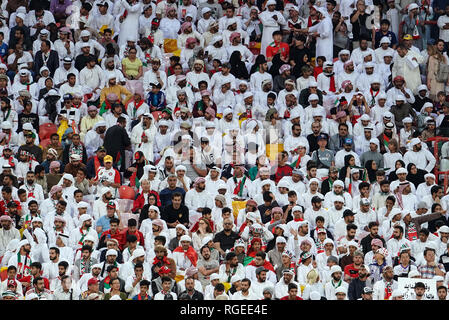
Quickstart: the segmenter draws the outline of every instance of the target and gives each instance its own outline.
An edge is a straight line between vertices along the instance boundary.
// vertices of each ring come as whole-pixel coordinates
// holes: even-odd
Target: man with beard
[[[67,206],[67,202],[63,200],[62,201],[63,198],[60,199],[62,200],[58,200],[53,210],[51,210],[45,215],[43,219],[44,221],[44,230],[48,232],[49,230],[53,229],[54,225],[54,220],[56,216],[60,216],[64,218],[65,219],[68,230],[72,230],[75,226],[70,212],[66,211]]]
[[[411,117],[412,119],[416,119],[417,116],[415,111],[409,103],[405,103],[406,99],[405,95],[399,94],[394,98],[395,103],[391,106],[390,111],[393,115],[394,116],[395,124],[398,129],[399,130],[404,127],[403,120],[403,119],[407,117]]]
[[[75,133],[76,134],[73,134],[71,143],[66,145],[63,152],[63,164],[65,165],[69,163],[70,156],[75,153],[76,154],[80,155],[82,158],[82,162],[85,163],[87,162],[87,156],[86,149],[82,142],[81,143],[80,135]]]
[[[185,205],[190,209],[189,216],[189,220],[195,221],[196,219],[192,220],[191,217],[196,218],[195,217],[199,216],[205,207],[209,208],[213,208],[213,200],[209,193],[210,192],[205,191],[206,186],[205,182],[205,178],[200,177],[195,180],[194,188],[188,191],[185,195]]]
[[[397,289],[398,285],[397,281],[393,279],[394,274],[393,273],[393,268],[390,266],[386,266],[383,270],[383,275],[382,279],[373,284],[373,300],[388,300],[392,295],[393,291]]]
[[[241,290],[236,292],[232,295],[231,300],[256,300],[259,298],[252,292],[254,291],[250,290],[251,284],[251,280],[247,279],[249,278],[245,278],[241,280]]]
[[[340,266],[336,265],[333,265],[330,270],[331,278],[325,285],[325,295],[327,300],[336,300],[336,290],[341,287],[342,288],[347,292],[349,287],[347,282],[343,281],[342,276],[342,270]]]
[[[210,274],[219,272],[219,264],[218,260],[211,259],[211,249],[206,245],[200,248],[200,254],[197,266],[198,270],[198,278],[201,283],[204,287],[210,283]]]
[[[251,88],[253,92],[261,91],[262,87],[262,84],[264,80],[269,80],[271,83],[273,80],[272,75],[266,71],[268,71],[268,66],[267,61],[264,56],[258,56],[256,62],[258,65],[258,71],[252,74],[250,78],[250,82]]]
[[[426,170],[427,172],[431,172],[436,164],[436,160],[433,154],[428,150],[422,148],[421,141],[418,137],[411,140],[409,145],[411,149],[405,153],[404,157],[404,161],[407,166],[410,163],[414,163],[418,169]]]
[[[71,247],[75,250],[80,248],[82,247],[84,238],[88,235],[90,235],[97,239],[97,234],[94,228],[92,228],[92,218],[89,214],[85,213],[80,217],[79,222],[81,226],[80,228],[75,228],[71,230],[69,238],[70,247]],[[93,243],[96,245],[97,241]]]
[[[245,276],[245,268],[242,264],[238,262],[238,258],[235,252],[229,252],[228,254],[227,252],[225,259],[225,263],[222,263],[219,267],[218,275],[219,275],[220,282],[231,282],[232,277],[236,275],[240,277],[240,278],[244,278]]]
[[[35,182],[35,176],[34,172],[30,171],[29,171],[26,176],[26,182],[19,188],[27,191],[27,199],[29,200],[33,199],[39,202],[40,204],[44,199],[44,194],[42,186],[41,186]]]
[[[204,67],[204,63],[203,61],[198,59],[194,61],[193,70],[187,74],[186,79],[187,83],[189,83],[193,92],[198,92],[199,90],[199,85],[198,85],[200,81],[206,81],[208,85],[209,88],[210,86],[210,80],[208,74],[203,71]]]
[[[12,223],[13,221],[9,215],[4,215],[0,217],[1,228],[2,227],[0,230],[0,256],[3,256],[5,252],[10,241],[14,239],[20,240],[21,238],[19,231],[17,228],[12,227]]]
[[[151,61],[151,69],[145,72],[143,80],[143,88],[145,92],[151,92],[152,88],[152,87],[151,83],[156,84],[160,84],[163,91],[165,91],[167,86],[167,76],[164,70],[159,70],[161,66],[161,61],[157,58],[153,58]]]
[[[114,93],[118,98],[118,102],[122,102],[125,104],[132,98],[132,94],[123,86],[117,83],[117,76],[111,72],[107,77],[107,85],[101,90],[100,97],[100,104],[101,108],[100,111],[100,115],[104,115],[105,109],[110,109],[110,107],[105,101],[110,93]],[[122,95],[124,97],[122,100]]]
[[[95,123],[92,129],[88,131],[84,138],[84,140],[86,148],[87,158],[91,158],[98,149],[102,146],[103,146],[106,129],[106,122],[104,121],[98,121],[100,122]]]
[[[359,269],[358,273],[358,277],[354,277],[349,284],[348,291],[348,296],[349,300],[359,300],[366,293],[365,291],[368,287],[367,288],[366,283],[370,274],[370,271],[368,267],[362,264]]]
[[[282,276],[278,283],[275,285],[275,289],[274,296],[279,299],[287,295],[288,295],[288,289],[290,284],[293,284],[298,285],[298,283],[293,279],[294,275],[294,273],[293,269],[288,268],[290,269],[284,269],[282,273]]]
[[[354,62],[351,60],[349,60],[344,63],[343,68],[344,70],[337,75],[336,84],[338,88],[342,87],[343,82],[349,80],[352,84],[356,83],[356,81],[359,75],[358,72],[355,72]]]
[[[42,150],[39,146],[35,145],[35,141],[36,135],[35,133],[30,133],[25,136],[25,144],[20,147],[17,152],[17,154],[21,154],[22,151],[25,151],[33,155],[33,156],[40,164],[42,161]]]
[[[90,179],[94,178],[96,175],[96,173],[100,167],[104,166],[104,161],[103,163],[104,158],[106,155],[106,149],[102,146],[101,146],[94,152],[96,153],[87,163],[87,178]]]

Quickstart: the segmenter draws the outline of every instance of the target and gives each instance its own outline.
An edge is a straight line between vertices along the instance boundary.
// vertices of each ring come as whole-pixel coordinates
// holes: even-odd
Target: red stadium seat
[[[45,148],[51,143],[50,138],[46,138],[46,139],[40,141],[40,146],[41,144],[42,148]]]
[[[57,128],[58,129],[56,125],[52,123],[45,123],[39,126],[39,138],[41,141],[47,139],[47,138],[49,139],[52,134],[57,132]]]
[[[120,200],[121,199],[125,199],[134,200],[135,198],[135,192],[133,188],[128,186],[121,186],[119,189]]]

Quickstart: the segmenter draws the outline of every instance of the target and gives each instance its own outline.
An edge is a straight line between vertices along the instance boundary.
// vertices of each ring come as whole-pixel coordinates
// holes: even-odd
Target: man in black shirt
[[[186,294],[191,298],[188,300],[204,300],[204,295],[200,292],[195,289],[195,280],[193,276],[190,276],[185,279],[185,286],[186,290],[180,293],[180,296],[184,294]]]
[[[382,241],[384,248],[386,244],[386,243],[384,239],[378,235],[379,225],[377,222],[373,221],[368,224],[368,227],[370,232],[366,237],[362,239],[360,243],[363,249],[363,253],[365,254],[372,250],[371,243],[372,239],[379,239]]]
[[[223,221],[223,231],[220,232],[215,235],[214,240],[213,239],[215,248],[219,251],[222,256],[224,256],[226,250],[230,249],[234,246],[235,240],[239,239],[240,237],[237,233],[232,230],[233,224],[233,223],[232,219],[228,218]]]
[[[26,123],[30,123],[36,131],[37,132],[39,132],[39,117],[36,113],[32,113],[31,111],[32,107],[32,103],[30,100],[26,100],[23,111],[18,116],[18,126],[17,131],[18,133],[22,131],[22,125]]]
[[[319,149],[318,140],[319,135],[320,137],[321,129],[322,127],[320,122],[313,122],[311,126],[312,129],[312,133],[307,136],[307,139],[309,143],[309,150],[310,154],[314,151]]]
[[[358,273],[358,277],[351,280],[349,284],[348,291],[348,296],[349,300],[357,300],[361,298],[363,293],[364,293],[365,287],[369,289],[371,288],[366,287],[366,282],[370,274],[370,270],[366,266],[362,265],[359,270]]]
[[[171,198],[172,202],[170,205],[163,207],[161,214],[161,218],[167,223],[168,228],[175,228],[179,223],[187,227],[188,227],[189,223],[189,211],[187,207],[181,203],[183,198],[180,192],[173,193]]]
[[[42,155],[43,153],[41,148],[35,145],[35,141],[36,137],[35,133],[30,133],[25,136],[25,144],[20,147],[17,153],[19,156],[23,150],[24,151],[25,151],[32,155],[33,155],[37,162],[41,163],[42,161]]]

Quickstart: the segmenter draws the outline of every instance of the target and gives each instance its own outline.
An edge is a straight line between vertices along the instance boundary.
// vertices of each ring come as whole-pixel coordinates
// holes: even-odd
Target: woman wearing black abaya
[[[370,183],[372,183],[376,182],[376,173],[378,169],[377,167],[377,163],[373,160],[368,160],[365,162],[365,166],[368,177],[367,177]]]
[[[407,178],[406,178],[409,182],[414,184],[415,188],[417,188],[420,183],[425,182],[425,180],[424,175],[427,174],[427,171],[420,169],[417,168],[415,164],[411,163],[407,164],[407,169],[408,173]]]
[[[344,167],[341,168],[339,172],[339,180],[343,181],[344,182],[346,177],[350,178],[350,172],[351,168],[355,166],[355,158],[353,155],[349,154],[344,157]]]
[[[231,68],[230,73],[235,76],[236,79],[244,80],[248,80],[249,79],[249,75],[245,64],[242,60],[241,62],[242,56],[240,52],[241,51],[235,50],[231,55],[229,62],[231,64]]]
[[[279,75],[279,70],[282,65],[286,63],[285,62],[281,60],[281,56],[279,52],[278,54],[274,55],[274,56],[272,60],[272,64],[268,71],[272,76],[274,80],[275,76]]]

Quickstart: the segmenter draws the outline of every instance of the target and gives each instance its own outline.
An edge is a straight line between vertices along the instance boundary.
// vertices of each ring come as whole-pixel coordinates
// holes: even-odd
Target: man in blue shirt
[[[390,25],[390,21],[386,19],[382,19],[381,22],[380,29],[375,34],[375,46],[374,50],[380,47],[380,40],[384,37],[388,37],[390,41],[390,48],[391,46],[394,50],[395,49],[398,42],[395,33],[391,31],[389,31]]]
[[[182,204],[184,204],[185,193],[185,189],[176,186],[177,184],[178,179],[176,175],[172,174],[170,174],[167,178],[168,187],[162,190],[161,191],[159,195],[160,196],[161,206],[164,207],[172,204],[172,194],[176,192],[182,194]]]
[[[101,233],[110,229],[110,220],[115,217],[116,207],[116,203],[113,201],[109,201],[106,207],[107,209],[107,214],[99,218],[96,224],[97,233],[101,234]]]

